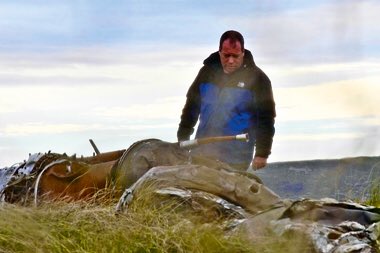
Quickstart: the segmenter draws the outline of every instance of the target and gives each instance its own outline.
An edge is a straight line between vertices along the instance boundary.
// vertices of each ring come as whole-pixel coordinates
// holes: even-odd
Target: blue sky
[[[313,1],[222,1],[84,1],[0,1],[0,168],[26,159],[29,153],[50,151],[69,154],[90,155],[93,151],[87,139],[93,138],[102,152],[126,148],[135,141],[147,138],[156,138],[175,142],[177,127],[186,92],[206,57],[217,49],[220,35],[226,30],[233,29],[241,31],[246,38],[246,48],[252,51],[256,62],[271,79],[277,107],[276,132],[271,161],[339,158],[351,156],[380,154],[380,144],[376,141],[380,136],[380,113],[377,108],[380,89],[380,2],[367,0]]]

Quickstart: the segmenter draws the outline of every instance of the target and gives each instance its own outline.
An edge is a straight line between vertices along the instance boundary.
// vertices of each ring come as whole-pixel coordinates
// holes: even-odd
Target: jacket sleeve
[[[271,83],[269,79],[265,74],[265,73],[260,70],[261,74],[259,75],[258,86],[256,91],[257,97],[257,118],[256,141],[256,147],[255,156],[263,157],[267,158],[271,153],[273,138],[275,133],[275,129],[274,125],[276,116],[275,105]]]
[[[204,66],[199,72],[197,76],[192,84],[189,89],[186,96],[187,97],[185,105],[182,111],[181,118],[178,129],[177,133],[177,137],[178,141],[188,140],[194,131],[194,127],[197,123],[200,111],[200,103],[201,105],[199,90],[199,85],[201,81],[204,71]]]

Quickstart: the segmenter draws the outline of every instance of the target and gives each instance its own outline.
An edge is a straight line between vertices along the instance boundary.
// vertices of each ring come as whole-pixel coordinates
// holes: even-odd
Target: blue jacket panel
[[[209,144],[195,148],[194,153],[215,157],[222,161],[230,163],[237,163],[250,162],[253,156],[254,136],[254,127],[256,120],[256,116],[252,107],[254,103],[254,95],[252,91],[241,87],[219,87],[212,83],[202,83],[199,87],[201,101],[199,124],[196,134],[196,138],[212,136],[218,136],[235,135],[244,133],[248,133],[250,137],[250,142],[233,141],[228,143]]]

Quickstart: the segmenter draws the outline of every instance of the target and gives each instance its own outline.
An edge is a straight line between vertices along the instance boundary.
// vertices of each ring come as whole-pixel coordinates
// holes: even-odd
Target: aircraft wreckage
[[[90,141],[96,153],[90,157],[79,157],[53,153],[39,153],[32,155],[25,161],[0,170],[0,196],[2,202],[28,204],[32,201],[36,205],[45,199],[55,199],[68,198],[74,200],[90,197],[100,190],[110,186],[120,192],[116,213],[127,212],[130,204],[148,185],[153,192],[163,198],[175,199],[192,210],[216,210],[226,221],[226,231],[240,231],[253,240],[267,233],[291,240],[295,238],[306,243],[312,252],[378,252],[380,235],[380,209],[351,202],[343,202],[332,199],[283,199],[263,184],[259,177],[254,174],[235,170],[225,163],[202,157],[191,156],[188,151],[192,146],[201,145],[216,141],[245,141],[246,135],[207,138],[177,143],[171,143],[156,139],[149,139],[138,141],[126,149],[103,153],[99,152],[94,142]]]

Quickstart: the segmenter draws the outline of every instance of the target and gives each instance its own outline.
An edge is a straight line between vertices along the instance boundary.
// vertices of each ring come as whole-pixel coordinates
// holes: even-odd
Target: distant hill
[[[367,199],[373,187],[379,187],[380,179],[380,156],[372,157],[362,157],[322,160],[312,160],[285,162],[278,162],[269,164],[265,169],[253,172],[260,177],[267,186],[282,197],[291,199],[306,198],[322,198],[327,197],[334,198],[341,201],[350,199],[353,200],[363,200]]]

